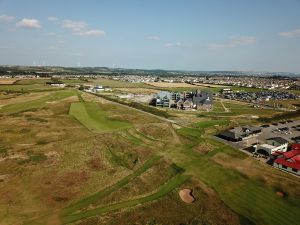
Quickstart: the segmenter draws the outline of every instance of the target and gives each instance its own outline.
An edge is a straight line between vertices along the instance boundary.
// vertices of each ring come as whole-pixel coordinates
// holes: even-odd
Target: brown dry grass
[[[4,79],[0,79],[0,85],[6,85],[13,84],[16,80],[17,82],[17,79],[9,78],[2,78]]]
[[[154,94],[160,92],[160,90],[151,89],[143,88],[118,88],[115,90],[117,90],[128,93],[137,94],[143,94],[147,95]]]
[[[118,225],[120,224],[125,225],[134,224],[138,225],[145,224],[164,224],[168,225],[181,224],[207,224],[222,225],[226,224],[235,225],[239,225],[239,216],[229,209],[222,201],[216,193],[212,190],[207,191],[208,188],[203,189],[204,184],[200,184],[194,180],[182,186],[182,188],[191,187],[193,188],[193,194],[197,200],[192,204],[185,204],[180,198],[178,194],[178,190],[174,190],[172,193],[157,201],[132,208],[106,214],[102,216],[90,218],[82,221],[78,224],[83,225],[98,225],[103,224]]]
[[[11,98],[1,99],[0,107],[1,106],[2,106],[10,104],[14,104],[27,101],[31,101],[42,97],[48,95],[52,93],[46,92],[40,92],[38,93],[33,93],[18,95],[11,94]]]
[[[186,87],[195,87],[195,86],[190,84],[184,83],[175,83],[159,82],[147,82],[146,84],[156,87],[165,88],[171,88]]]
[[[195,83],[193,84],[197,86],[210,87],[230,87],[228,86],[219,85],[213,84],[205,84],[199,83]]]
[[[200,144],[195,147],[194,146],[194,150],[195,150],[203,154],[207,154],[209,152],[214,149],[214,146],[210,145],[212,144],[205,143],[201,143],[203,144]]]

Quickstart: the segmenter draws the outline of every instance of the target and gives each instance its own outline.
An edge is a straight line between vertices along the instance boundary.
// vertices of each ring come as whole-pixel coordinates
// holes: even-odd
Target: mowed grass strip
[[[93,203],[94,203],[121,188],[146,171],[154,165],[161,157],[161,156],[157,155],[153,156],[149,159],[141,166],[131,174],[127,176],[115,184],[104,189],[88,197],[84,198],[65,208],[62,212],[62,216],[64,217],[75,212],[80,209],[88,206]]]
[[[193,174],[197,178],[214,189],[220,196],[223,201],[233,210],[259,225],[296,225],[300,219],[299,214],[300,204],[300,200],[296,198],[292,202],[288,197],[284,198],[278,197],[272,188],[262,183],[258,183],[255,179],[244,174],[233,168],[228,168],[216,163],[210,159],[211,157],[219,152],[222,152],[229,155],[232,157],[241,159],[240,163],[243,163],[243,159],[248,156],[238,150],[220,143],[215,144],[219,146],[207,154],[206,155],[202,155],[188,147],[184,148],[173,148],[165,152],[164,155],[169,158],[175,163],[182,168],[189,174]],[[213,145],[213,140],[210,141]]]
[[[143,197],[114,204],[82,212],[79,213],[66,216],[61,220],[65,224],[70,223],[87,218],[105,213],[116,210],[135,206],[148,202],[156,200],[166,195],[176,188],[177,187],[178,187],[187,181],[190,177],[191,176],[183,175],[177,175],[169,180],[168,182],[163,185],[154,193]]]
[[[58,101],[71,96],[76,95],[76,92],[72,90],[69,90],[65,91],[59,91],[49,95],[39,98],[35,100],[24,102],[15,103],[15,104],[6,105],[1,108],[0,109],[0,113],[16,113],[29,110],[34,109],[40,108],[45,106],[47,102],[51,102]]]
[[[240,214],[252,220],[257,224],[266,225],[266,224],[275,225],[295,225],[300,218],[299,215],[299,205],[288,204],[287,200],[281,197],[275,195],[274,191],[267,188],[264,188],[252,182],[249,182],[244,185],[234,189],[230,192],[224,194],[230,207]]]
[[[95,102],[79,102],[75,103],[72,103],[70,109],[69,114],[73,116],[75,118],[86,127],[90,130],[93,131],[97,132],[110,131],[124,129],[129,128],[132,126],[130,123],[122,121],[114,120],[109,119],[107,113],[101,109],[101,107]]]
[[[205,129],[210,127],[217,126],[222,126],[227,125],[229,124],[229,120],[210,120],[206,121],[200,122],[193,124],[193,127]]]

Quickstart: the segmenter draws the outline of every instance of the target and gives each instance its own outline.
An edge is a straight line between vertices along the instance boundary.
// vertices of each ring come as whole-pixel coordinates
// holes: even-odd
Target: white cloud
[[[59,19],[57,17],[53,17],[51,16],[47,18],[49,21],[57,21]]]
[[[20,27],[28,29],[38,29],[42,27],[39,21],[35,19],[30,19],[24,18],[16,24],[19,28]]]
[[[174,42],[176,43],[167,42],[169,43],[165,43],[165,47],[180,47],[181,45],[181,43],[179,42]]]
[[[70,29],[75,32],[79,32],[83,31],[87,28],[88,24],[82,21],[75,21],[69,20],[65,20],[64,19],[62,27],[63,26],[65,28]]]
[[[213,49],[222,48],[233,48],[239,46],[254,44],[257,42],[257,38],[252,36],[241,36],[239,37],[231,37],[227,42],[223,43],[215,43],[209,44],[209,47]]]
[[[282,32],[278,33],[279,36],[287,38],[293,38],[300,37],[300,29],[297,29],[292,31]]]
[[[16,17],[10,16],[3,14],[4,15],[0,15],[0,21],[9,22],[13,21],[15,18]]]
[[[160,39],[160,37],[158,36],[149,36],[148,39],[156,41],[159,41]]]
[[[82,21],[76,21],[68,20],[64,20],[62,25],[63,27],[72,31],[73,31],[73,35],[84,36],[96,37],[100,37],[105,35],[105,33],[103,30],[97,29],[88,29],[88,24]]]
[[[75,31],[74,35],[85,36],[92,36],[97,37],[104,36],[105,34],[105,32],[101,30],[95,29],[91,30],[87,30],[76,32]]]

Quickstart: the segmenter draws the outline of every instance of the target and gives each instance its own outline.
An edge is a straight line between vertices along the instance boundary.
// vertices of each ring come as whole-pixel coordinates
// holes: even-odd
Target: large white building
[[[288,141],[283,138],[279,137],[274,137],[266,140],[266,143],[262,144],[258,144],[256,147],[256,148],[255,152],[261,154],[267,155],[269,156],[273,153],[278,151],[281,152],[286,152],[288,147]]]

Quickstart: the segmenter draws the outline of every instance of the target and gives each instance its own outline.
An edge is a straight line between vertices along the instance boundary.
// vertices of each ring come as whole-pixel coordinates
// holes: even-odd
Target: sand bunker
[[[179,195],[182,201],[186,203],[191,203],[195,201],[195,199],[192,194],[192,190],[188,189],[183,189],[179,191]]]

